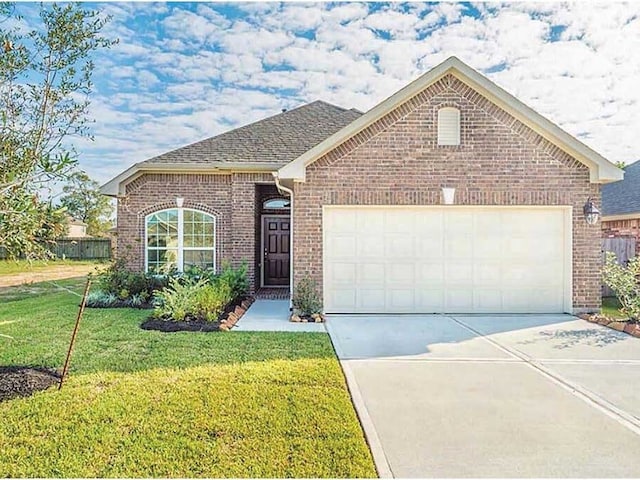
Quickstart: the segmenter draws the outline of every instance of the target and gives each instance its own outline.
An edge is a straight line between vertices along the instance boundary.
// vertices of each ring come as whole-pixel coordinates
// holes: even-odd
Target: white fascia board
[[[602,215],[601,220],[602,222],[613,221],[636,220],[640,220],[640,211],[637,212],[622,214]]]
[[[590,179],[592,183],[608,183],[623,179],[623,171],[575,138],[564,131],[455,57],[451,57],[420,77],[339,131],[279,170],[277,175],[282,179],[291,179],[304,182],[306,167],[322,156],[357,134],[382,117],[410,99],[449,73],[468,85],[536,132],[590,168]]]
[[[237,173],[274,172],[283,165],[279,164],[237,162],[197,163],[170,163],[158,164],[142,162],[134,165],[103,185],[100,189],[102,194],[116,197],[124,194],[124,187],[144,173],[167,173],[186,174],[203,173],[208,174],[223,173]]]

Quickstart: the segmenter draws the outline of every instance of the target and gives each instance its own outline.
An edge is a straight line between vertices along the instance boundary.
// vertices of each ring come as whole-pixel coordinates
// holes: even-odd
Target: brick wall
[[[322,286],[322,205],[428,205],[441,204],[441,187],[456,187],[456,204],[467,205],[573,205],[573,300],[575,309],[593,310],[600,307],[600,229],[586,224],[582,215],[582,208],[589,195],[600,204],[599,185],[590,184],[588,168],[557,148],[454,77],[448,75],[421,93],[323,157],[307,168],[306,183],[295,183],[294,234],[294,280],[307,273]],[[437,146],[437,110],[445,106],[457,107],[461,113],[461,144],[457,146]]]
[[[126,194],[119,198],[117,215],[118,229],[117,251],[119,256],[126,259],[128,267],[137,271],[144,271],[144,244],[145,216],[155,211],[176,206],[175,199],[180,196],[185,199],[184,206],[201,210],[214,215],[216,219],[216,261],[218,269],[224,260],[230,261],[235,267],[246,261],[248,265],[252,291],[255,287],[255,238],[256,218],[255,213],[256,203],[255,185],[259,183],[273,183],[271,174],[238,174],[144,174],[126,186]]]

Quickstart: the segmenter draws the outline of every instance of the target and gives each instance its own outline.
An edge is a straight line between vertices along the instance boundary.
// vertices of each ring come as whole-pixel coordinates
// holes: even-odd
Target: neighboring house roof
[[[625,171],[624,180],[602,186],[602,213],[603,217],[635,214],[635,217],[640,217],[640,161],[637,161],[625,167]]]
[[[245,171],[273,171],[298,157],[363,114],[359,111],[336,106],[323,101],[315,101],[299,107],[166,153],[137,164],[103,186],[101,191],[108,195],[117,195],[120,188],[120,184],[141,172],[157,172],[175,170],[195,172],[210,171],[215,169]]]
[[[279,179],[291,181],[304,181],[307,166],[348,140],[381,118],[397,108],[448,74],[453,75],[543,137],[582,163],[589,167],[591,181],[595,183],[606,183],[623,179],[623,172],[606,159],[499,87],[488,79],[455,57],[451,57],[446,60],[370,110],[344,128],[334,134],[290,163],[279,169],[277,175]]]

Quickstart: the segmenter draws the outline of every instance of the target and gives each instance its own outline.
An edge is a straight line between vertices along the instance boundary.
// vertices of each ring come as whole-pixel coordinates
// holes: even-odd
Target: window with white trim
[[[186,208],[176,208],[158,211],[148,215],[145,219],[146,270],[151,272],[160,270],[176,268],[181,271],[190,266],[196,266],[215,269],[215,217],[203,212]]]
[[[451,107],[444,107],[438,110],[438,123],[437,127],[438,139],[438,145],[460,145],[460,112],[457,108]]]

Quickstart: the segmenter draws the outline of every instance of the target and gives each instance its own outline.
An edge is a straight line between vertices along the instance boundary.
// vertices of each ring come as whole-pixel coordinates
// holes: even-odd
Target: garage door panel
[[[331,288],[325,293],[326,297],[326,302],[334,312],[343,313],[356,311],[356,289],[354,288],[342,287],[344,288]]]
[[[357,241],[357,254],[359,258],[367,257],[380,258],[384,258],[385,250],[384,237],[373,234],[359,237]]]
[[[385,237],[384,243],[385,249],[385,257],[390,258],[415,258],[414,245],[414,238],[411,236],[406,236],[393,234]]]
[[[328,242],[328,247],[330,251],[334,252],[334,258],[344,258],[351,259],[355,257],[357,252],[356,245],[357,245],[355,236],[347,236],[339,234],[330,238]]]
[[[445,309],[449,312],[458,312],[465,313],[473,311],[473,291],[468,288],[462,288],[455,286],[457,287],[447,287],[445,291]]]
[[[420,236],[415,239],[415,248],[416,258],[421,259],[440,259],[444,254],[444,243],[441,232],[437,237],[424,237]]]
[[[445,277],[445,284],[449,286],[460,285],[469,285],[473,283],[473,266],[467,262],[459,260],[450,260],[444,265]]]
[[[324,220],[325,308],[327,312],[398,313],[514,313],[563,312],[571,293],[567,279],[570,272],[570,229],[570,211],[565,209],[518,207],[380,207],[326,207]]]
[[[432,289],[428,288],[422,288],[415,291],[416,310],[423,313],[438,313],[444,311],[444,302],[443,289],[441,288]]]
[[[425,285],[434,284],[441,285],[444,280],[444,266],[442,262],[433,260],[434,261],[422,261],[416,265],[416,278],[418,285],[422,286]]]
[[[467,234],[473,231],[473,215],[471,212],[458,210],[451,210],[444,215],[444,219],[445,231],[447,235],[454,234]]]
[[[502,290],[498,288],[487,288],[483,286],[475,289],[473,293],[473,311],[481,313],[496,312],[502,311],[503,303]]]
[[[378,288],[374,289],[368,288],[359,288],[357,294],[357,304],[356,306],[359,311],[366,312],[384,312],[387,302],[385,296],[386,296],[386,292],[384,288]]]
[[[415,270],[414,264],[410,263],[393,263],[387,266],[385,280],[387,285],[391,286],[396,285],[408,286],[413,289],[416,282]]]
[[[413,212],[409,211],[406,211],[399,215],[394,211],[385,211],[384,224],[385,232],[394,232],[400,234],[413,234],[415,221]]]
[[[353,284],[356,282],[356,273],[357,265],[354,263],[348,263],[334,262],[327,269],[329,280],[330,278],[331,283],[336,285]]]
[[[454,234],[454,235],[446,238],[445,243],[445,258],[471,258],[473,255],[473,248],[474,242],[472,236],[467,234]]]
[[[366,286],[375,285],[384,286],[385,280],[385,264],[381,263],[371,263],[367,262],[358,264],[357,269],[357,275],[355,281],[357,285],[368,285]]]
[[[356,231],[371,234],[381,234],[384,230],[384,225],[385,215],[383,211],[372,209],[363,210],[358,213],[355,223],[357,227]]]
[[[402,313],[414,311],[415,305],[414,290],[412,286],[405,288],[388,288],[386,291],[387,310],[390,312],[397,312]]]

